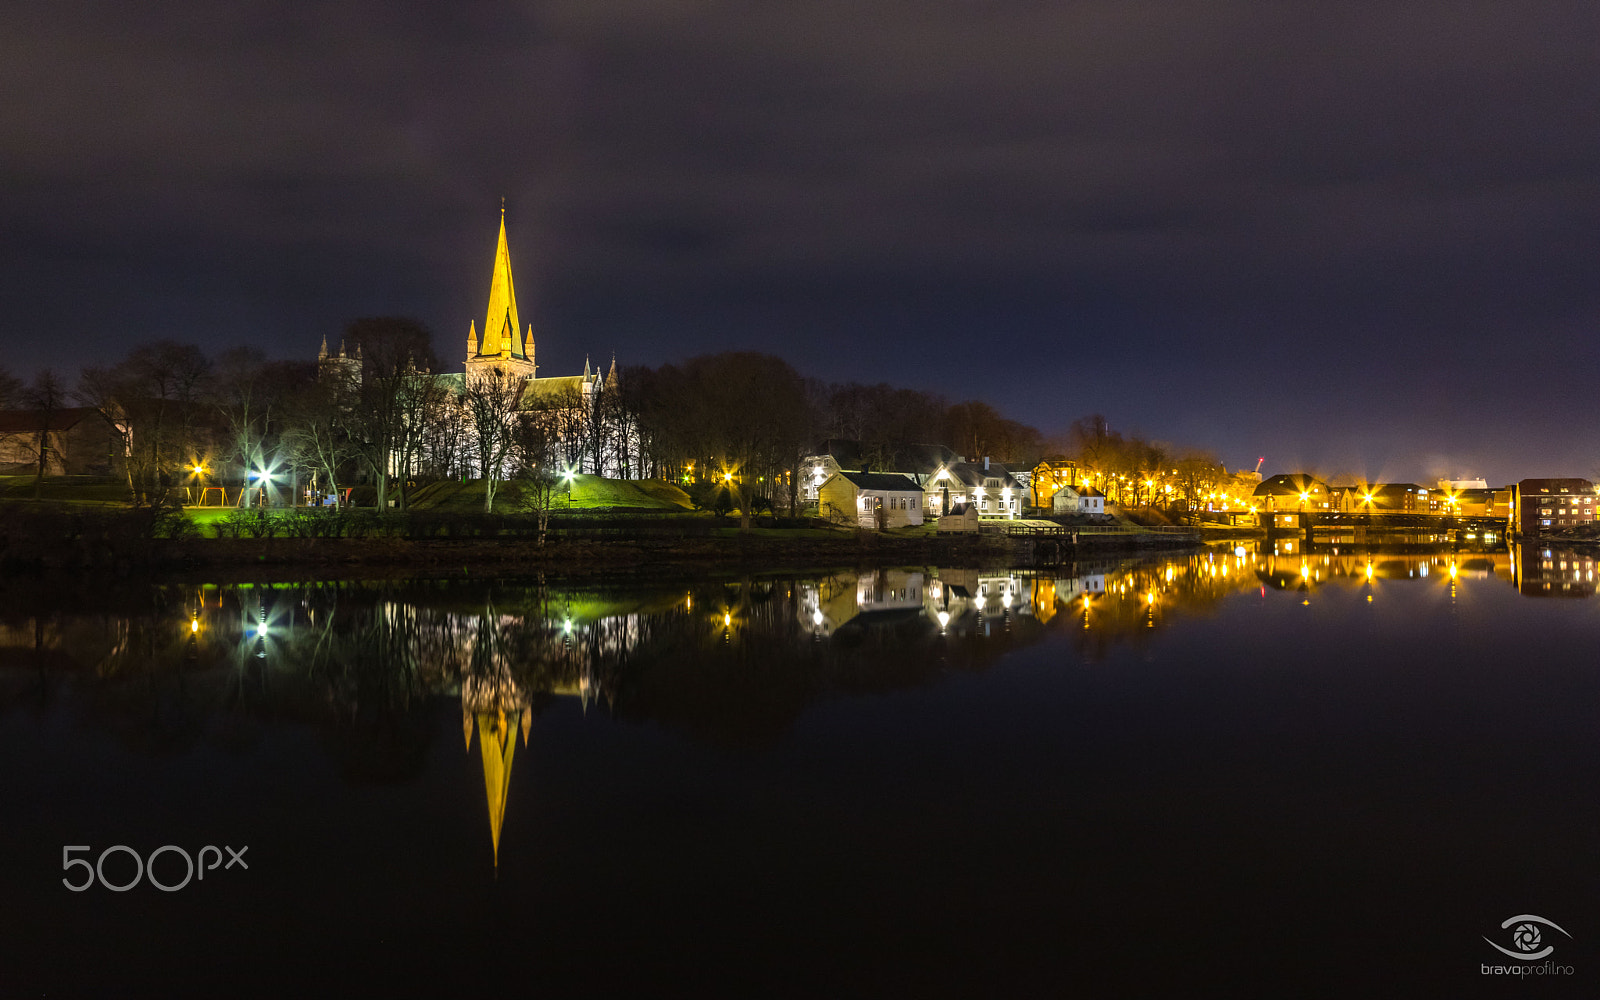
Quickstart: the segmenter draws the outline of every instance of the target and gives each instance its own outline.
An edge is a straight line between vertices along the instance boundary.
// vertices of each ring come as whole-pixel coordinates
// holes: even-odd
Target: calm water
[[[492,986],[541,995],[951,996],[1112,995],[1600,995],[1600,616],[1592,557],[1554,550],[1437,554],[1299,552],[1286,543],[1040,575],[927,570],[576,590],[523,582],[122,587],[86,601],[5,584],[0,622],[0,995],[319,993],[336,986],[384,995],[455,995]],[[1518,982],[1481,974],[1484,964],[1522,965],[1484,940],[1515,947],[1506,917],[1541,915],[1543,942],[1572,974]],[[203,878],[183,880],[204,845]]]

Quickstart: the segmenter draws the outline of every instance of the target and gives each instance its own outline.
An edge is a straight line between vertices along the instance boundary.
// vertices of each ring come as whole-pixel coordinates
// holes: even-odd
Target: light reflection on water
[[[1332,851],[1318,836],[1361,843],[1353,817],[1426,805],[1406,820],[1429,828],[1455,856],[1498,858],[1500,827],[1446,793],[1476,802],[1479,782],[1520,805],[1514,812],[1557,858],[1592,812],[1565,793],[1585,772],[1565,758],[1540,756],[1539,783],[1461,766],[1513,759],[1475,734],[1502,731],[1517,739],[1555,724],[1566,746],[1589,689],[1571,678],[1467,663],[1474,643],[1418,619],[1418,609],[1465,606],[1487,626],[1497,614],[1517,619],[1491,663],[1549,633],[1540,614],[1580,605],[1527,598],[1594,596],[1594,555],[1555,548],[1370,550],[1280,540],[1143,560],[1086,563],[1063,571],[909,568],[628,588],[576,588],[511,581],[152,587],[110,597],[98,608],[18,595],[0,616],[0,733],[28,733],[26,768],[46,770],[58,750],[38,735],[65,729],[102,736],[86,774],[154,760],[145,780],[182,785],[175,762],[228,755],[210,796],[226,805],[230,783],[247,770],[270,771],[300,794],[303,776],[280,777],[284,731],[306,732],[364,810],[369,788],[430,789],[400,845],[365,845],[383,870],[425,845],[483,882],[503,868],[511,881],[548,862],[551,822],[571,824],[558,856],[581,870],[656,873],[598,847],[630,834],[673,839],[690,886],[663,880],[661,894],[676,899],[735,850],[701,826],[702,813],[803,860],[814,843],[836,844],[775,889],[806,907],[838,904],[809,892],[826,882],[842,848],[908,912],[930,878],[917,839],[937,843],[938,878],[953,866],[974,888],[951,909],[994,908],[992,858],[1026,857],[1003,891],[1024,898],[1035,883],[1060,891],[1064,913],[1116,908],[1145,871],[1181,874],[1209,892],[1234,891],[1193,872],[1202,863],[1242,872],[1278,851],[1287,871]],[[650,805],[580,823],[615,787]],[[322,807],[309,821],[366,828],[377,816]],[[857,842],[855,828],[898,831],[906,854]],[[1087,843],[1108,881],[1098,885],[1061,843]],[[551,766],[573,767],[584,795],[561,797]],[[99,839],[126,837],[132,811],[110,815]],[[59,836],[38,799],[23,826]],[[943,933],[931,904],[917,927],[906,939]],[[1362,905],[1414,910],[1420,899],[1372,897]],[[1186,889],[1164,887],[1126,896],[1144,906]],[[470,819],[443,806],[470,783]],[[1305,644],[1254,673],[1263,650]],[[1158,922],[1152,934],[1176,939],[1202,931]],[[722,886],[713,924],[745,888]],[[1404,671],[1373,665],[1372,649],[1394,652]],[[1237,911],[1273,897],[1263,889],[1227,903]],[[796,790],[805,807],[760,791],[769,785]],[[470,833],[461,844],[433,828],[453,821]],[[1351,609],[1403,612],[1365,625]],[[994,933],[1027,936],[1033,928],[1019,917]],[[631,733],[643,732],[649,751],[623,754]],[[282,851],[289,832],[251,834]],[[588,898],[571,888],[549,892],[572,906]],[[676,781],[666,804],[653,801],[654,788]],[[430,905],[447,908],[457,897],[433,890]],[[467,767],[437,778],[441,758]],[[708,837],[725,853],[693,854]],[[1385,844],[1359,863],[1380,868]],[[1369,807],[1349,788],[1374,789]],[[1208,913],[1199,896],[1181,912]],[[741,808],[764,818],[744,827]],[[1423,659],[1434,648],[1449,669]]]
[[[1587,598],[1596,594],[1595,554],[1542,547],[1409,552],[1370,550],[1278,540],[1158,558],[1079,565],[1064,570],[878,569],[807,577],[611,590],[504,583],[408,584],[341,583],[153,587],[131,606],[70,610],[55,602],[33,615],[15,605],[0,620],[0,669],[39,668],[44,685],[72,678],[114,687],[120,680],[182,674],[214,681],[221,704],[236,707],[264,697],[334,706],[394,704],[441,694],[460,695],[466,711],[520,712],[536,696],[571,697],[627,710],[638,692],[628,672],[640,664],[686,652],[702,658],[780,663],[815,674],[814,695],[847,674],[902,674],[909,665],[976,670],[1010,649],[1073,631],[1101,632],[1110,639],[1164,626],[1169,615],[1204,611],[1238,591],[1286,591],[1308,599],[1331,586],[1381,601],[1391,588],[1488,586],[1510,588],[1525,596]],[[23,697],[13,682],[7,700]],[[940,650],[933,661],[915,651]]]

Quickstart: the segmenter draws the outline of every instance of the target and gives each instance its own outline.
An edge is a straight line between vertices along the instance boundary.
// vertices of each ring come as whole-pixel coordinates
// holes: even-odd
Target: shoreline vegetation
[[[568,577],[838,568],[894,565],[999,566],[1028,562],[1027,542],[1001,533],[938,533],[934,525],[879,531],[835,525],[814,517],[761,516],[742,529],[739,520],[702,511],[594,507],[555,511],[545,524],[532,513],[485,514],[460,510],[422,509],[406,510],[282,508],[272,510],[129,506],[103,501],[74,502],[63,499],[0,501],[0,567],[6,574],[47,576],[88,572],[116,575],[201,572],[239,576],[295,574],[321,577],[511,575],[524,573]],[[1184,535],[1147,531],[1129,522],[1119,535],[1083,535],[1070,554],[1083,556],[1193,547],[1209,539],[1252,537],[1263,533],[1224,529]]]

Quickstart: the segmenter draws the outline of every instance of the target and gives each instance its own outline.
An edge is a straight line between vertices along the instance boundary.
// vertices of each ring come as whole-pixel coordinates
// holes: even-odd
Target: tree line
[[[1205,454],[1176,456],[1166,446],[1112,432],[1104,417],[1083,418],[1063,437],[1047,440],[1035,428],[1007,418],[981,400],[951,402],[934,393],[884,384],[831,383],[803,376],[781,358],[755,352],[723,352],[663,365],[615,367],[590,379],[542,379],[534,384],[492,367],[467,375],[441,372],[429,329],[412,319],[376,316],[348,324],[340,348],[322,361],[270,361],[254,347],[234,347],[210,358],[198,346],[166,340],[137,346],[115,364],[85,367],[74,384],[48,369],[26,384],[0,370],[0,408],[20,408],[42,415],[35,427],[72,404],[93,409],[113,438],[114,463],[138,503],[200,480],[299,496],[303,486],[324,498],[357,484],[373,489],[378,507],[406,507],[416,486],[445,479],[483,481],[485,510],[492,510],[503,483],[518,479],[523,494],[547,497],[566,479],[583,472],[623,478],[658,478],[695,490],[724,489],[744,513],[760,506],[799,508],[801,462],[829,438],[859,442],[863,459],[881,468],[905,444],[938,444],[974,460],[986,456],[1019,469],[1060,451],[1075,455],[1089,477],[1110,491],[1139,489],[1183,465],[1190,470],[1195,490],[1214,481],[1221,464]],[[38,477],[45,475],[49,435],[41,433],[36,451]]]

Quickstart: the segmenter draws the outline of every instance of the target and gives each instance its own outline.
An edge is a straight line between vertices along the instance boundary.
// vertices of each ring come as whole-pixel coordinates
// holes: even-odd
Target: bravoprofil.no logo
[[[1523,961],[1536,961],[1549,957],[1555,950],[1550,941],[1551,936],[1542,931],[1540,927],[1547,927],[1571,939],[1571,935],[1554,922],[1540,916],[1529,914],[1521,914],[1507,919],[1500,925],[1502,929],[1510,929],[1510,948],[1488,938],[1483,938],[1487,943],[1509,957]]]

